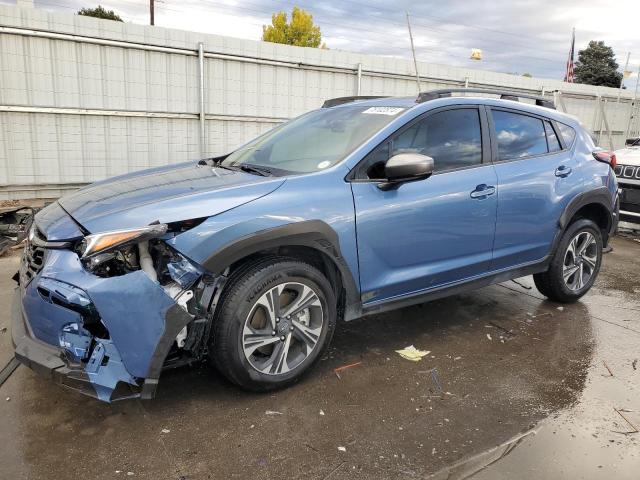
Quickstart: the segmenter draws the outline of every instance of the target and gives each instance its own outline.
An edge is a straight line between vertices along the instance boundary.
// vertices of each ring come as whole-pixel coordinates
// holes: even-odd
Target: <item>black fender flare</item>
[[[341,253],[338,235],[327,223],[319,220],[307,220],[273,227],[255,232],[237,239],[217,249],[202,264],[208,271],[220,274],[229,266],[240,260],[263,250],[291,246],[302,246],[311,248],[323,254],[323,258],[328,258],[337,269],[341,277],[341,281],[346,293],[344,319],[350,320],[361,316],[362,308],[359,292],[354,276]]]
[[[552,253],[554,252],[558,244],[563,233],[571,220],[578,211],[586,205],[595,204],[604,207],[608,214],[608,223],[605,229],[603,241],[605,246],[607,245],[609,236],[615,226],[616,219],[615,206],[612,202],[611,193],[607,187],[602,186],[595,189],[576,195],[567,205],[563,211],[558,221],[558,225],[559,229],[554,242]]]

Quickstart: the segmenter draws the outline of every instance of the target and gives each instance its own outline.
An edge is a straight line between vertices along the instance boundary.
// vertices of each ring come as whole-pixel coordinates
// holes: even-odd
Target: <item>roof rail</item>
[[[388,96],[349,96],[345,97],[341,97],[325,100],[321,108],[328,108],[348,103],[355,101],[364,100],[376,99],[381,98],[388,98]]]
[[[420,92],[416,100],[416,103],[421,103],[439,98],[450,97],[452,93],[477,93],[499,95],[501,99],[517,101],[521,98],[523,98],[535,100],[535,104],[538,106],[555,109],[555,105],[553,101],[543,97],[515,92],[511,91],[498,89],[494,90],[490,89],[470,88],[455,88],[451,89],[443,89]]]

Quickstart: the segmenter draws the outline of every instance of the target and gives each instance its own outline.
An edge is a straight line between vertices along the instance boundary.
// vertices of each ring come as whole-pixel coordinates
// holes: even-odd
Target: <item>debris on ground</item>
[[[161,430],[161,433],[166,434],[170,433],[170,430],[165,428]]]
[[[527,313],[527,317],[528,316],[533,319],[549,315],[550,316],[554,315],[550,312],[544,312],[542,313],[536,315],[536,314]]]
[[[346,448],[343,446],[339,446],[338,449],[338,451],[345,452],[346,452]]]
[[[266,412],[265,410],[265,415],[283,415],[283,413],[278,411],[267,410]]]
[[[6,400],[7,402],[11,400],[11,397],[6,397]]]
[[[342,379],[339,373],[340,372],[347,369],[358,366],[362,364],[362,361],[342,366],[334,369],[334,372],[338,379]]]
[[[528,290],[532,290],[532,287],[530,286],[525,285],[521,283],[514,279],[512,280],[510,280],[525,289]]]
[[[559,306],[558,305],[557,310],[562,311],[564,310],[564,307],[563,306]]]
[[[443,394],[443,389],[440,381],[438,372],[436,368],[432,368],[431,373],[432,379],[436,387],[439,394]]]
[[[632,363],[632,366],[633,370],[637,370],[637,367],[638,359],[634,359]]]
[[[628,434],[639,433],[640,431],[634,424],[623,415],[622,411],[626,411],[622,409],[618,409],[614,408],[614,411],[621,417],[625,420],[625,421],[633,430],[629,432],[623,432]]]
[[[323,410],[320,410],[319,413],[319,415],[324,416],[325,414]]]
[[[604,360],[602,362],[605,367],[609,373],[612,378],[614,375],[612,371]]]
[[[426,351],[416,349],[413,344],[409,346],[404,348],[405,349],[397,350],[396,351],[401,357],[411,361],[417,362],[421,360],[425,356],[432,352]]]
[[[492,339],[491,335],[488,333],[487,332],[486,337],[489,338],[487,339],[491,341]]]
[[[2,327],[0,330],[1,333],[5,333],[7,331],[7,327]]]
[[[0,207],[0,256],[10,248],[21,243],[27,236],[33,220],[36,210],[33,208],[17,204],[12,206]]]

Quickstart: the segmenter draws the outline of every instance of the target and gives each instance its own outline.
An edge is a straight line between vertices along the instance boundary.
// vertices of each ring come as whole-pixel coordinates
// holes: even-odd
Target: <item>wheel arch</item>
[[[610,234],[614,225],[614,209],[612,202],[611,193],[607,187],[600,187],[592,191],[582,193],[573,198],[564,210],[558,222],[560,233],[559,237],[571,223],[580,218],[587,218],[593,220],[601,230],[604,246],[607,246]]]
[[[317,220],[311,220],[273,227],[237,239],[217,249],[203,262],[203,266],[211,272],[221,274],[228,268],[233,271],[250,261],[269,255],[279,255],[306,261],[321,271],[335,288],[338,301],[342,302],[344,320],[350,320],[360,317],[362,310],[359,292],[352,272],[342,255],[337,233],[325,222]]]

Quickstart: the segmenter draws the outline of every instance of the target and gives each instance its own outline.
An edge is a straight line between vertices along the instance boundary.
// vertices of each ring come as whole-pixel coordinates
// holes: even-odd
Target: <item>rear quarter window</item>
[[[573,143],[576,136],[576,131],[571,127],[567,125],[558,122],[557,124],[559,128],[561,134],[567,148],[571,147]]]

